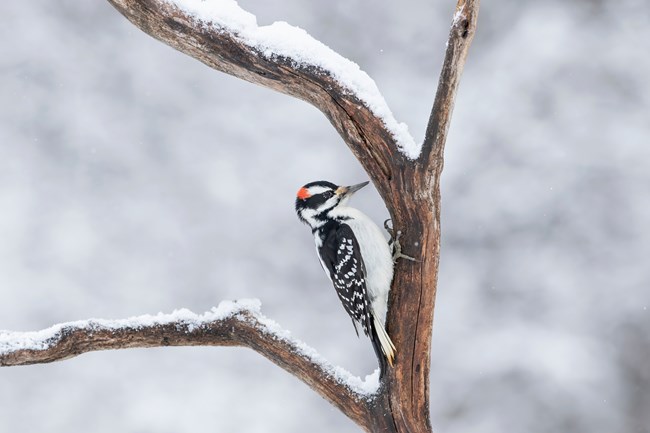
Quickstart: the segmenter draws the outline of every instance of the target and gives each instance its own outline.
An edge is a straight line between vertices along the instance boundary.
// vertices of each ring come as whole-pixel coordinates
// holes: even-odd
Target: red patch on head
[[[302,200],[303,200],[307,199],[311,197],[311,195],[307,189],[303,187],[304,188],[300,188],[297,194],[297,197]]]

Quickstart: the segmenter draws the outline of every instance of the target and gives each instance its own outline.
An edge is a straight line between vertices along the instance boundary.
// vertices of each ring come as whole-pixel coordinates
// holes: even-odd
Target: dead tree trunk
[[[62,325],[40,340],[34,336],[18,333],[0,334],[0,365],[20,365],[61,360],[92,350],[175,345],[226,345],[252,348],[305,382],[368,432],[431,433],[429,414],[429,387],[430,347],[440,248],[440,178],[443,167],[443,152],[459,80],[476,26],[479,0],[458,0],[450,31],[445,58],[424,141],[419,152],[406,151],[389,120],[370,105],[363,95],[347,88],[326,65],[300,63],[288,53],[267,53],[239,31],[218,22],[212,22],[184,8],[184,0],[107,0],[123,15],[146,33],[218,70],[305,100],[318,108],[325,114],[363,166],[384,200],[397,230],[402,232],[401,243],[405,253],[420,260],[416,262],[400,260],[397,265],[389,302],[387,329],[398,350],[395,367],[388,372],[377,391],[368,395],[354,389],[332,370],[327,363],[311,356],[302,343],[282,338],[267,338],[276,331],[266,326],[264,317],[256,311],[236,308],[221,317],[200,318],[191,323],[174,319],[137,326],[93,322]]]

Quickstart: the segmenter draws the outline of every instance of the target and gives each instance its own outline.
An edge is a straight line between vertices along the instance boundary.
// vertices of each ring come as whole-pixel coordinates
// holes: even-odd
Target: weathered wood
[[[458,87],[468,52],[476,30],[480,0],[458,0],[448,39],[446,52],[439,79],[438,86],[424,139],[421,160],[421,167],[425,169],[436,165],[442,165],[442,157],[453,110]]]
[[[395,227],[402,230],[401,244],[406,254],[418,258],[420,262],[400,261],[397,266],[390,298],[388,331],[399,349],[396,367],[388,379],[387,390],[399,432],[422,433],[431,432],[429,409],[429,385],[431,338],[438,276],[440,249],[440,179],[443,168],[443,152],[458,86],[469,47],[475,31],[479,5],[479,0],[459,0],[452,24],[441,74],[420,157],[415,163],[408,163],[394,171],[392,193],[386,203],[395,223]]]
[[[398,261],[390,297],[386,328],[397,347],[396,367],[389,370],[377,395],[370,402],[332,380],[319,364],[310,361],[282,342],[267,338],[239,320],[226,326],[215,322],[207,331],[180,335],[170,328],[143,331],[135,330],[119,335],[89,335],[79,331],[71,332],[50,355],[27,353],[13,354],[24,363],[60,360],[92,350],[133,347],[149,347],[169,345],[240,345],[252,348],[301,379],[368,432],[431,433],[429,416],[429,379],[431,339],[440,249],[440,178],[443,167],[443,152],[460,77],[475,30],[480,0],[458,0],[450,32],[443,66],[420,157],[413,162],[399,151],[394,139],[383,123],[364,103],[341,87],[327,72],[316,68],[297,68],[290,60],[280,57],[267,58],[226,31],[219,31],[197,24],[191,17],[163,0],[108,0],[121,14],[146,33],[217,70],[307,101],[323,112],[365,169],[385,202],[396,229],[402,232],[401,243],[405,253],[420,261]],[[1,359],[0,365],[18,365],[11,358]]]
[[[375,397],[361,394],[348,386],[342,381],[334,376],[329,366],[315,361],[305,354],[303,349],[292,340],[277,337],[277,331],[268,328],[264,323],[264,318],[245,310],[224,318],[203,323],[199,327],[182,321],[143,326],[114,328],[95,324],[89,326],[72,323],[64,326],[50,338],[46,348],[37,350],[33,349],[0,350],[0,366],[16,366],[46,363],[65,360],[91,351],[172,346],[233,346],[246,347],[254,350],[305,383],[357,423],[369,431],[369,408]]]
[[[393,160],[405,157],[398,151],[393,138],[384,125],[361,101],[347,91],[325,71],[317,67],[307,69],[295,67],[289,59],[279,56],[269,59],[245,44],[228,32],[217,32],[210,28],[199,25],[193,18],[174,6],[162,0],[108,0],[119,12],[140,29],[155,38],[215,69],[245,80],[307,101],[324,113],[376,183],[386,184],[386,179],[390,179]]]

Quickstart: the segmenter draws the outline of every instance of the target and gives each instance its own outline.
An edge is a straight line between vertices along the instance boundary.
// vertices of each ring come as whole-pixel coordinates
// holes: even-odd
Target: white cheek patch
[[[314,221],[314,217],[317,213],[317,211],[312,209],[302,209],[300,212],[301,216],[307,221],[310,222]]]
[[[308,187],[308,191],[311,196],[313,196],[331,190],[331,188],[329,188],[321,186],[313,186],[309,188]]]
[[[334,207],[338,204],[338,198],[337,196],[333,196],[333,197],[324,202],[323,204],[316,209],[316,213],[318,214],[323,212]]]

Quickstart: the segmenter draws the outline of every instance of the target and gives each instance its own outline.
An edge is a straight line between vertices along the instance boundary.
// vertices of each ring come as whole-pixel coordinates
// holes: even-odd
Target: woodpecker
[[[388,243],[379,227],[368,217],[357,209],[347,206],[348,199],[357,191],[370,183],[366,182],[350,186],[339,186],[327,181],[317,181],[306,184],[298,190],[295,205],[299,219],[310,227],[314,236],[318,256],[322,267],[329,278],[344,308],[351,318],[358,336],[358,323],[364,332],[370,339],[380,364],[380,370],[382,375],[386,369],[386,363],[393,365],[396,349],[385,329],[384,324],[387,308],[388,295],[393,277],[393,258]]]

